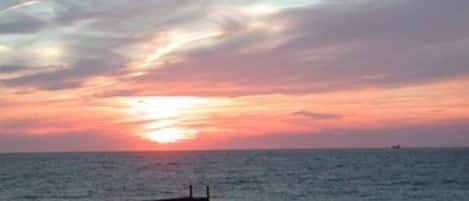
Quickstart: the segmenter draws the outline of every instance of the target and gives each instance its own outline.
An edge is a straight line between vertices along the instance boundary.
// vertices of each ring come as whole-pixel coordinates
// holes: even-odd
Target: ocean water
[[[139,201],[184,196],[188,195],[188,185],[194,185],[194,195],[205,196],[205,185],[210,185],[212,201],[368,201],[389,200],[404,201],[408,200],[423,201],[469,201],[469,149],[446,149],[403,149],[399,150],[383,149],[266,150],[258,151],[211,151],[189,152],[139,152],[117,153],[48,153],[26,154],[0,154],[0,201]]]

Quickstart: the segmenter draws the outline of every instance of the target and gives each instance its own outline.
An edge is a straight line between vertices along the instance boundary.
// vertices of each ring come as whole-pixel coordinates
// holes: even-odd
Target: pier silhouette
[[[163,199],[151,200],[154,201],[209,201],[210,199],[210,191],[209,186],[206,186],[206,197],[194,197],[193,194],[193,189],[191,184],[189,187],[189,196],[187,197],[171,198],[167,199]]]

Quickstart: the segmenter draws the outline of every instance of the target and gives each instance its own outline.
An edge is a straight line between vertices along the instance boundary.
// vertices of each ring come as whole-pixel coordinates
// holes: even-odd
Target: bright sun
[[[194,139],[199,130],[185,127],[181,124],[191,116],[195,115],[197,107],[204,103],[204,99],[192,97],[146,97],[144,98],[132,99],[128,101],[133,113],[138,116],[139,120],[148,121],[140,129],[139,133],[144,138],[159,143],[175,143],[183,140]]]
[[[162,143],[175,143],[182,140],[190,139],[194,138],[196,133],[197,133],[197,130],[193,129],[175,128],[164,128],[159,130],[151,132],[146,133],[144,137],[155,142]]]

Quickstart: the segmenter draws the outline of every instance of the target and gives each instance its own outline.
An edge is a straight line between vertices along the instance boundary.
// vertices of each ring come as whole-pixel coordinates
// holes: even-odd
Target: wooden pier
[[[206,186],[206,197],[195,197],[193,196],[193,192],[192,185],[190,185],[189,188],[189,197],[172,198],[168,199],[164,199],[152,200],[155,201],[209,201],[210,199],[210,195],[209,186]]]

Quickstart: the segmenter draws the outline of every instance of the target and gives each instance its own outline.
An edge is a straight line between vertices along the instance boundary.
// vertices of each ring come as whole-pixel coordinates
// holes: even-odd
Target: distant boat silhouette
[[[390,148],[395,149],[400,149],[401,148],[400,144],[396,144],[398,145],[394,145]]]

